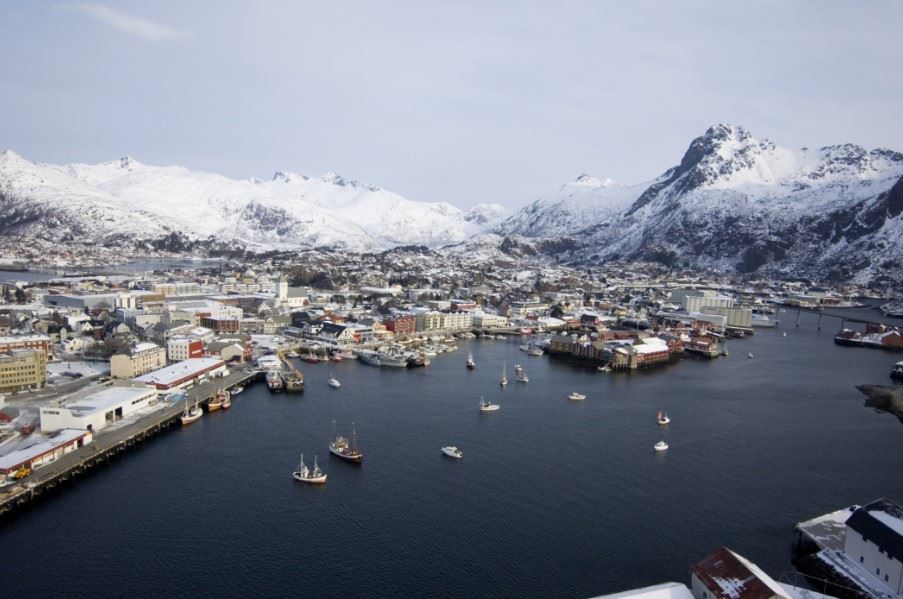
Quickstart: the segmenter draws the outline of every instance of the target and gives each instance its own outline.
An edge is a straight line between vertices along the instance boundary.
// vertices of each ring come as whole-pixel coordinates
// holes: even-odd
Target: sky
[[[401,1],[388,2],[294,1],[25,2],[0,0],[0,146],[42,163],[103,162],[129,155],[146,164],[179,165],[238,178],[269,178],[277,170],[316,175],[334,171],[420,201],[446,201],[464,209],[487,201],[518,208],[585,173],[629,184],[647,181],[679,162],[690,141],[716,122],[737,124],[784,147],[813,147],[848,142],[903,151],[903,79],[898,61],[903,52],[903,3],[896,1],[603,2]]]

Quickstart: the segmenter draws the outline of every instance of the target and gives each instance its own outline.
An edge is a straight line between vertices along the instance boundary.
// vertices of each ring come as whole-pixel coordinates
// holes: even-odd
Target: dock
[[[0,518],[5,518],[18,509],[26,506],[47,493],[89,471],[174,425],[178,425],[186,403],[193,404],[196,398],[200,405],[204,405],[222,388],[231,388],[245,383],[260,375],[254,370],[234,370],[227,376],[213,379],[195,386],[186,393],[185,400],[172,403],[164,402],[162,407],[130,424],[107,431],[98,431],[91,443],[64,455],[58,459],[33,471],[31,475],[15,484],[0,488]]]

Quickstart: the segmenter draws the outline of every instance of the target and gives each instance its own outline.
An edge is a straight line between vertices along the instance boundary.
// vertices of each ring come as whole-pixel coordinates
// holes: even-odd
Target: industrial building
[[[69,429],[60,431],[51,436],[33,435],[23,436],[11,444],[7,443],[0,446],[0,474],[9,475],[23,468],[34,469],[52,462],[69,453],[91,442],[93,438],[91,431]]]
[[[168,391],[186,388],[194,384],[199,380],[209,376],[219,376],[227,371],[225,362],[217,358],[206,357],[202,358],[193,358],[179,362],[143,375],[134,379],[136,382],[148,385],[152,385],[159,391]]]
[[[47,406],[41,409],[41,429],[45,431],[64,429],[75,429],[96,432],[117,421],[130,416],[150,406],[157,397],[157,391],[144,385],[122,382],[106,387],[99,391],[91,389],[83,393],[77,393],[58,405]]]

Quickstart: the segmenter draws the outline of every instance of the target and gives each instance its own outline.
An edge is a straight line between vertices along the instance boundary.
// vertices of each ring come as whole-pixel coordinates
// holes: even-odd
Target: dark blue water
[[[94,596],[233,595],[314,596],[583,597],[668,580],[688,581],[688,566],[723,544],[753,559],[775,577],[790,569],[790,545],[794,522],[884,495],[903,502],[903,423],[865,408],[854,383],[886,383],[895,354],[833,345],[833,329],[817,333],[813,314],[803,314],[801,330],[789,327],[730,342],[731,357],[710,362],[686,360],[665,369],[633,375],[607,375],[519,352],[516,342],[476,341],[417,370],[377,369],[350,361],[330,367],[344,385],[337,391],[326,386],[330,366],[305,364],[307,391],[300,397],[270,394],[260,385],[237,397],[231,412],[209,415],[196,425],[168,432],[0,527],[0,561],[4,568],[3,595],[17,597],[68,594]],[[333,418],[346,433],[354,420],[365,457],[362,468],[336,460],[326,450]],[[304,486],[290,478],[300,450],[311,464],[315,453],[330,479],[323,488]],[[480,415],[477,405],[480,395],[503,403],[499,413]],[[513,382],[511,367],[521,361],[531,379],[527,386]],[[458,462],[440,455],[445,444],[459,445],[466,457]],[[654,421],[658,409],[667,409],[673,422],[663,434]],[[651,446],[663,437],[672,445],[667,455],[655,455]],[[497,383],[503,359],[512,382],[502,391]],[[472,348],[478,367],[471,373],[464,368],[467,350]],[[572,389],[589,395],[581,404],[565,399]]]

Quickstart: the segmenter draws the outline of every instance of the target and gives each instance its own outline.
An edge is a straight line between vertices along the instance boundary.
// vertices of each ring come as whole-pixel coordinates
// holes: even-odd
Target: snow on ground
[[[105,362],[65,361],[55,361],[47,363],[47,370],[48,378],[81,378],[74,376],[70,376],[69,373],[76,373],[83,377],[95,377],[109,375],[110,371],[109,363]]]

